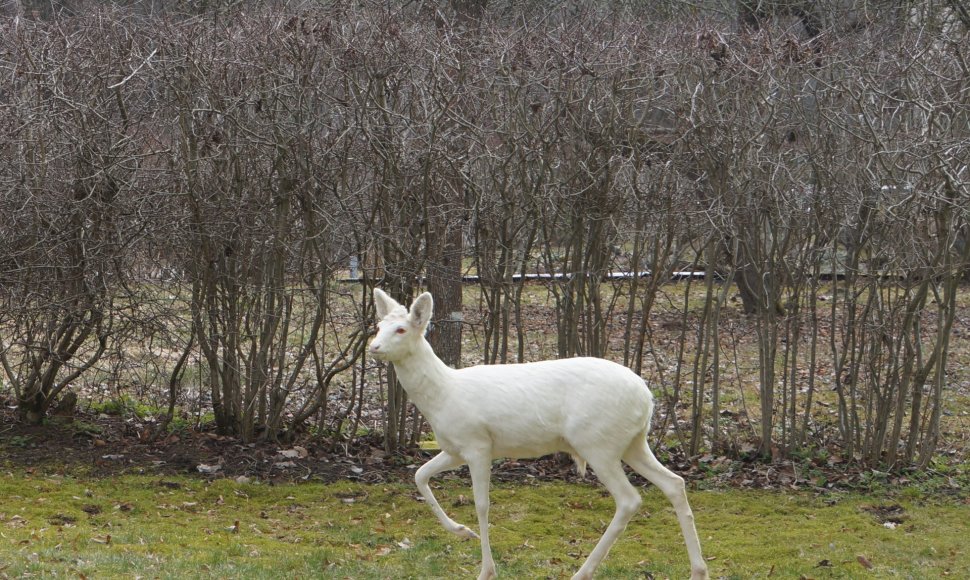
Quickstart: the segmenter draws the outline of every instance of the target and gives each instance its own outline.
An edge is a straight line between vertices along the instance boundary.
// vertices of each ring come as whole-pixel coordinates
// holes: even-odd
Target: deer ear
[[[415,328],[423,330],[427,325],[431,319],[433,311],[433,301],[431,293],[425,292],[415,299],[411,306],[409,314],[409,321]]]
[[[379,288],[375,288],[373,294],[377,317],[379,319],[383,319],[400,304]]]

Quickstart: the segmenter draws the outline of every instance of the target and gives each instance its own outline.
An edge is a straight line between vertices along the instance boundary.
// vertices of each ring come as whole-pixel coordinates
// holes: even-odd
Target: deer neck
[[[454,370],[449,367],[434,353],[432,348],[426,340],[422,340],[411,355],[393,363],[397,377],[403,387],[411,399],[421,412],[427,416],[439,406],[447,393],[453,386],[452,374]]]

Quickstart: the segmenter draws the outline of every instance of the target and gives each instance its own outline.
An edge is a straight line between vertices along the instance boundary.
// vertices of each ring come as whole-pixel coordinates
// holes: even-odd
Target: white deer
[[[418,490],[446,530],[468,539],[480,536],[447,516],[432,493],[428,483],[435,474],[467,464],[470,471],[481,542],[482,566],[479,580],[496,577],[496,570],[489,543],[488,523],[490,474],[493,459],[536,457],[556,452],[570,452],[582,474],[587,463],[616,501],[616,512],[606,531],[573,579],[589,579],[641,505],[641,495],[624,474],[621,460],[658,487],[673,504],[689,553],[692,580],[709,578],[682,478],[662,466],[649,448],[646,440],[653,409],[652,394],[640,377],[622,365],[596,358],[578,358],[519,364],[475,366],[456,370],[447,366],[435,354],[424,336],[433,308],[432,296],[426,292],[413,301],[410,311],[380,290],[374,289],[379,328],[368,349],[373,356],[392,362],[402,386],[433,428],[441,452],[415,472]]]

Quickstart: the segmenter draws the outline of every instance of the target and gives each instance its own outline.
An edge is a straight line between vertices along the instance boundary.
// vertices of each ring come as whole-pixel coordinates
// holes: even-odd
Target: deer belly
[[[572,449],[559,435],[544,438],[524,439],[523,438],[499,437],[494,438],[492,454],[494,458],[534,458],[562,451],[572,452]]]

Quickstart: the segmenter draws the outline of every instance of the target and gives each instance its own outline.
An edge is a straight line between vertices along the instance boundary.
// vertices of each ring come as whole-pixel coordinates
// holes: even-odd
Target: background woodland
[[[964,1],[616,2],[197,2],[5,2],[0,37],[0,389],[24,421],[35,423],[90,396],[152,405],[158,434],[192,412],[242,441],[290,439],[305,431],[348,441],[375,428],[390,451],[420,440],[423,426],[391,374],[366,357],[363,346],[372,327],[371,287],[380,286],[404,302],[422,288],[434,293],[437,311],[430,339],[443,360],[456,365],[587,355],[616,359],[647,377],[661,401],[660,430],[691,456],[705,451],[778,457],[826,446],[869,467],[926,466],[938,451],[948,403],[968,397],[968,378],[952,369],[969,361],[953,345],[969,333],[964,282],[970,256],[970,13]]]

